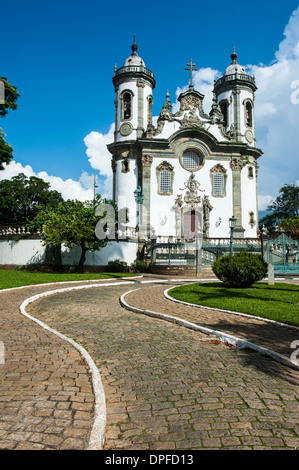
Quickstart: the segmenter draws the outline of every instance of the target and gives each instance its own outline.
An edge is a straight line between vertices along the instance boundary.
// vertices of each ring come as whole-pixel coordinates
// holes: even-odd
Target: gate
[[[273,265],[276,273],[287,274],[299,274],[298,251],[299,245],[299,241],[289,238],[286,234],[282,233],[275,239],[269,239],[267,242],[267,261]]]
[[[230,238],[211,238],[196,242],[197,241],[182,242],[181,239],[177,240],[173,237],[167,238],[159,237],[159,241],[154,241],[151,245],[151,265],[165,265],[194,266],[198,264],[207,265],[212,265],[215,260],[224,255],[230,252]],[[251,238],[253,239],[234,239],[232,247],[234,253],[242,251],[246,251],[252,253],[260,254],[262,249],[260,239]]]

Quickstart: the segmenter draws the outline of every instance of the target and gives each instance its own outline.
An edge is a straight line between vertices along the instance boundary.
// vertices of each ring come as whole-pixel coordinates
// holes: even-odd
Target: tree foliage
[[[13,150],[11,146],[6,142],[4,137],[6,136],[0,127],[0,170],[4,170],[4,164],[8,164],[13,158]]]
[[[279,191],[279,195],[272,203],[268,205],[267,210],[269,213],[260,220],[260,226],[266,225],[267,229],[271,231],[276,228],[280,224],[283,219],[290,219],[299,215],[299,186],[293,185],[284,185]]]
[[[45,182],[43,179],[33,176],[28,178],[25,174],[21,173],[8,180],[4,180],[0,181],[0,222],[3,224],[9,224],[16,223],[25,224],[33,220],[37,214],[38,207],[56,207],[57,203],[62,200],[62,196],[58,191],[50,190],[50,183]]]
[[[0,115],[1,117],[5,117],[10,109],[14,111],[17,107],[17,106],[16,102],[20,95],[19,94],[17,88],[13,86],[8,82],[6,77],[0,77],[0,79],[4,84],[5,95],[4,98],[4,104],[0,104]]]
[[[4,84],[4,103],[0,104],[0,117],[5,117],[9,110],[16,110],[17,106],[16,102],[19,96],[17,88],[13,86],[9,83],[5,77],[0,77],[0,79]],[[13,149],[5,140],[6,136],[0,127],[0,170],[4,170],[4,164],[8,164],[13,158]]]
[[[295,216],[288,219],[284,219],[280,222],[279,227],[279,229],[286,233],[289,237],[295,239],[299,240],[299,216]]]
[[[41,226],[42,230],[44,242],[56,246],[64,244],[71,249],[76,245],[81,247],[81,255],[77,267],[78,271],[82,273],[87,251],[96,251],[106,246],[108,242],[108,238],[104,239],[97,238],[95,230],[97,222],[106,215],[104,211],[102,216],[95,215],[94,201],[88,201],[82,202],[77,200],[73,201],[69,200],[59,202],[55,208],[40,208],[33,222],[33,226]],[[96,195],[96,205],[103,204],[110,204],[115,206],[113,202],[106,199],[102,199],[100,195]]]

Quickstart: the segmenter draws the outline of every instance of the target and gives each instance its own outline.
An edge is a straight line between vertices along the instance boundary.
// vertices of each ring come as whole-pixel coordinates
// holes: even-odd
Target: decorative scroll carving
[[[147,155],[142,156],[141,158],[142,166],[145,167],[149,167],[151,166],[153,161],[153,157],[147,154]]]
[[[165,161],[164,161],[158,165],[156,169],[158,171],[164,171],[162,170],[173,171],[174,169],[174,168],[169,162]]]
[[[227,173],[227,170],[219,163],[217,164],[209,171],[213,174],[220,173],[218,172],[225,174]]]
[[[244,165],[243,163],[243,159],[239,157],[232,157],[230,162],[231,168],[234,171],[241,171]]]
[[[191,206],[191,209],[195,209],[193,208],[198,205],[201,201],[201,197],[198,195],[198,191],[204,191],[199,189],[200,185],[200,183],[199,182],[195,180],[195,176],[193,172],[192,172],[187,182],[184,183],[186,190],[187,188],[186,194],[184,198],[184,202],[188,205]]]
[[[209,237],[210,219],[210,213],[213,208],[210,203],[209,199],[207,195],[205,195],[203,201],[203,230],[205,238]]]

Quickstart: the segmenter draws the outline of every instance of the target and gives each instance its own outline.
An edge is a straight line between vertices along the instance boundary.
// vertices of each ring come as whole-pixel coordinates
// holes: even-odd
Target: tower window
[[[255,224],[254,215],[254,212],[252,211],[250,212],[249,213],[249,224],[252,228]]]
[[[245,107],[245,120],[246,124],[248,127],[252,127],[252,106],[250,102],[248,101],[247,100]]]
[[[123,119],[130,119],[132,115],[132,98],[131,94],[127,92],[123,96]]]
[[[253,179],[253,168],[254,167],[250,166],[248,168],[248,178]]]
[[[228,105],[225,101],[220,104],[220,108],[224,118],[224,127],[227,128],[228,124]]]
[[[122,160],[122,172],[124,173],[128,173],[130,171],[129,164],[129,160],[126,158]]]

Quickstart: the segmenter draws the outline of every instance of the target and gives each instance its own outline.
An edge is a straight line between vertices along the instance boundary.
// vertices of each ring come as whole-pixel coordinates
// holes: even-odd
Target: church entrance
[[[184,240],[187,241],[192,239],[199,233],[199,229],[201,226],[201,220],[200,213],[194,209],[190,210],[187,210],[187,211],[183,213],[183,231],[182,235]]]

